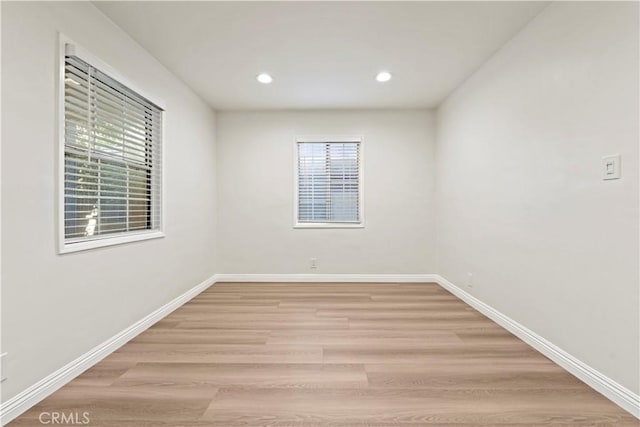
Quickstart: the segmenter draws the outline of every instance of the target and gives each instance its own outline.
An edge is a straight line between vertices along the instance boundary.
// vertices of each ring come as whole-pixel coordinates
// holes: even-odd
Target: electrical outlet
[[[473,288],[473,277],[472,273],[468,272],[467,275],[467,287],[469,288]]]
[[[317,269],[317,258],[310,258],[310,264],[309,262],[310,268],[311,269]]]
[[[6,360],[7,352],[0,354],[0,382],[6,381],[7,377]]]

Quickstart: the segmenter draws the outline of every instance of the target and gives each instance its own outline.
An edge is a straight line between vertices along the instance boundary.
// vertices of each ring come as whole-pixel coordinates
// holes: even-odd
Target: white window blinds
[[[297,207],[298,223],[360,223],[360,142],[297,142],[298,174],[297,190],[298,194]]]
[[[64,233],[65,244],[160,229],[161,216],[161,174],[162,110],[135,92],[76,56],[66,55],[65,59],[64,90]]]

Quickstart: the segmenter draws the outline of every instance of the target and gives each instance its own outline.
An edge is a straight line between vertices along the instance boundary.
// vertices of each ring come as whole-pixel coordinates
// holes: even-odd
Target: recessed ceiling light
[[[384,71],[377,73],[376,80],[379,82],[386,82],[390,80],[391,80],[392,76],[390,72]]]
[[[266,73],[262,73],[256,76],[257,81],[264,84],[268,84],[272,82],[273,80],[272,76]]]

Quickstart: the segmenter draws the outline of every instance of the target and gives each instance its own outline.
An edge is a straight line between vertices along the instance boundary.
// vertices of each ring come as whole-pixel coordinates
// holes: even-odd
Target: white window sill
[[[333,229],[354,228],[364,228],[364,223],[296,223],[294,226],[295,229]]]
[[[61,243],[59,250],[59,254],[69,253],[116,245],[145,240],[161,238],[165,237],[164,233],[160,231],[148,231],[144,232],[115,236],[99,236],[92,240],[84,240],[73,242]]]

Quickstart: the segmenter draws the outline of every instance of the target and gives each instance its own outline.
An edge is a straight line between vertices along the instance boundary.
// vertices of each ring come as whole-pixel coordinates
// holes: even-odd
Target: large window
[[[63,239],[61,251],[84,249],[152,237],[161,231],[161,165],[162,109],[107,73],[97,65],[77,56],[73,46],[66,45],[64,60],[64,109],[63,210]]]
[[[296,227],[362,227],[361,174],[361,143],[359,139],[350,138],[346,140],[328,141],[299,140],[297,144]]]

